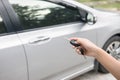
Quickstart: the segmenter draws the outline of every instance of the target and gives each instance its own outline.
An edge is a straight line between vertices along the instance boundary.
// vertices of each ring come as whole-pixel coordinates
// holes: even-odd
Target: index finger
[[[77,42],[78,38],[76,37],[71,37],[73,38],[69,38],[69,40],[76,40]]]

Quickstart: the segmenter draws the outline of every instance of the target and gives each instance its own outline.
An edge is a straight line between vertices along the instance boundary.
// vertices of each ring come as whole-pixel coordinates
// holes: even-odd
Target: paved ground
[[[97,72],[91,71],[89,72],[84,74],[76,78],[72,79],[73,80],[117,80],[110,74],[105,74]]]

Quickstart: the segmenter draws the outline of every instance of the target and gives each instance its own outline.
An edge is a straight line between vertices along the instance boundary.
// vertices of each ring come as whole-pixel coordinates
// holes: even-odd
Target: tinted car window
[[[0,17],[0,33],[6,33],[7,32],[6,29],[5,25],[1,16]]]
[[[10,0],[10,2],[12,5],[15,11],[18,15],[21,22],[24,28],[24,29],[28,29],[40,27],[50,26],[60,24],[67,23],[71,22],[80,21],[80,17],[79,13],[76,9],[72,8],[65,7],[60,5],[45,1],[46,0],[42,1],[44,0],[21,0],[23,1],[19,0]]]

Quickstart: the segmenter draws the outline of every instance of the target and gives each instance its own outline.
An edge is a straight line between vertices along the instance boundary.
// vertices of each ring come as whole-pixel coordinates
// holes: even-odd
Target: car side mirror
[[[86,16],[86,20],[88,24],[95,24],[97,20],[95,16],[91,13],[88,13]]]

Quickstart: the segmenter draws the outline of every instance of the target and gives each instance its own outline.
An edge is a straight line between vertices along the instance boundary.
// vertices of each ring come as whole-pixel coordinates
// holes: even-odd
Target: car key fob
[[[74,40],[71,40],[70,43],[71,44],[76,47],[79,47],[81,45],[79,44]]]
[[[76,47],[79,47],[81,45],[79,44],[74,40],[71,40],[70,43],[71,44]],[[82,55],[84,55],[84,51],[81,47],[80,51]]]

